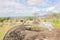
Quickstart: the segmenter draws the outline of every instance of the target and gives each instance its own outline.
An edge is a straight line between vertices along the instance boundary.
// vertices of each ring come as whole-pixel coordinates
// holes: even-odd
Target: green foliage
[[[0,20],[0,22],[3,22],[5,20],[9,20],[9,18],[1,17]]]
[[[27,20],[33,20],[35,18],[33,17],[26,17]]]
[[[52,13],[52,17],[53,16],[57,18],[59,18],[60,17],[60,13]]]

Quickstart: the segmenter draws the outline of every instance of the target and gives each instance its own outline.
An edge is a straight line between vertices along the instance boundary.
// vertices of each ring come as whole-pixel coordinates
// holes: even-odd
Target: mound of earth
[[[20,26],[13,28],[7,32],[3,39],[4,40],[60,40],[60,29],[56,29],[50,32],[48,30],[40,31],[33,31],[24,29],[23,25],[21,26],[20,24]]]

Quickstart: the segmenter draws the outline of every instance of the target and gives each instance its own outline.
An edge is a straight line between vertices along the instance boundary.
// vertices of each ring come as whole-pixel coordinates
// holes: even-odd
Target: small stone
[[[46,38],[44,39],[42,40],[49,40]]]
[[[38,40],[40,39],[36,39],[34,40]]]

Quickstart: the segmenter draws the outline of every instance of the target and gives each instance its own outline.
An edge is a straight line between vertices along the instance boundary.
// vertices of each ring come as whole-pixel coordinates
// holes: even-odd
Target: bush
[[[9,19],[9,18],[2,17],[1,19],[0,17],[0,22],[2,22]]]

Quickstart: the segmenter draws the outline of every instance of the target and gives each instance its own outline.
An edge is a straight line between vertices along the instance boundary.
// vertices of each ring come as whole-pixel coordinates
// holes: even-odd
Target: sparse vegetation
[[[1,28],[0,29],[0,40],[3,40],[3,38],[6,32],[13,27],[19,25],[17,24],[18,20],[22,19],[21,18],[8,18],[2,17],[4,18],[0,18],[0,23],[2,23],[3,24]],[[60,28],[60,15],[58,13],[57,15],[55,14],[51,15],[57,18],[55,19],[51,18],[53,19],[48,19],[46,16],[46,20],[52,23],[53,23],[55,29],[56,28]],[[26,22],[25,23],[28,21],[33,21],[34,17],[25,17],[24,19]],[[32,26],[36,26],[38,25],[34,25],[33,22],[30,22],[29,24]],[[40,28],[35,28],[37,27],[31,29],[35,30],[34,29],[38,30]],[[10,24],[8,21],[9,20],[13,21],[11,22]],[[17,22],[13,20],[16,20],[17,19]],[[16,23],[13,24],[12,22],[14,22]],[[40,21],[39,20],[39,22],[40,22]],[[27,24],[28,24],[28,23],[27,23]]]

